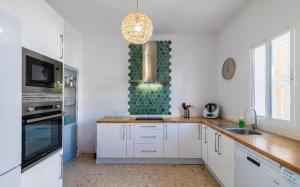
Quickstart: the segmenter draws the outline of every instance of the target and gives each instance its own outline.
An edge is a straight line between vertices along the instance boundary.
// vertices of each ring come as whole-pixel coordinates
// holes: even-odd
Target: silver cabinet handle
[[[220,146],[220,141],[221,135],[218,135],[218,154],[221,155]]]
[[[202,126],[198,125],[198,139],[201,140],[201,127]]]
[[[168,138],[168,125],[165,125],[166,129],[166,134],[165,137],[167,141]]]
[[[204,141],[206,145],[207,143],[207,127],[204,127],[205,132],[204,130],[205,135],[204,136]]]
[[[154,139],[158,136],[141,136],[141,138],[148,139]]]
[[[217,150],[217,133],[215,133],[215,152],[219,152]]]
[[[274,179],[273,181],[276,185],[280,185],[279,181],[277,180],[279,179]]]
[[[62,179],[63,177],[63,155],[59,155],[60,159],[60,172],[59,179]]]
[[[146,128],[156,128],[156,126],[141,126],[139,127]]]
[[[146,153],[154,153],[158,151],[154,150],[141,150],[141,152]]]
[[[64,36],[62,35],[60,35],[60,59],[62,60],[64,57]]]
[[[131,125],[128,125],[126,128],[127,133],[128,133],[128,129],[129,129],[130,133],[129,131],[129,136],[128,138],[128,134],[127,135],[127,139],[130,140],[131,140],[131,135],[132,137],[131,132]]]
[[[131,124],[130,127],[130,139],[129,137],[130,141],[132,137],[132,128],[131,130],[132,126]]]
[[[125,140],[125,125],[123,125],[123,140]]]

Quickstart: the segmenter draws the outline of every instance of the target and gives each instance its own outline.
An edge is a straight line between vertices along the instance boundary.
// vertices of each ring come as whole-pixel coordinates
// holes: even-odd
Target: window
[[[278,120],[291,122],[293,118],[293,73],[292,42],[292,32],[288,31],[276,36],[277,37],[270,38],[251,49],[252,57],[252,103],[256,110],[258,115],[262,117],[266,120]]]

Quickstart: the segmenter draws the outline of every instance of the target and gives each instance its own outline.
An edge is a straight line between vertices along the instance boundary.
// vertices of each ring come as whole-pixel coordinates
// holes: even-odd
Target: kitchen
[[[97,0],[89,2],[64,0],[31,0],[24,2],[20,0],[1,0],[0,5],[0,15],[1,102],[3,107],[0,111],[3,129],[1,133],[0,186],[196,186],[299,186],[300,174],[299,139],[300,127],[297,123],[299,119],[298,83],[299,77],[297,64],[299,51],[297,37],[300,20],[298,0],[277,0],[175,1],[115,1]],[[137,11],[148,16],[143,18],[147,27],[143,37],[132,41],[125,31],[130,21],[122,27],[122,23],[128,15]],[[45,144],[51,145],[32,157],[26,157]],[[36,66],[37,61],[44,64],[42,74],[29,74],[42,69]],[[34,132],[43,132],[42,139],[34,139],[41,135]],[[51,119],[41,113],[51,114]],[[43,123],[38,123],[37,118],[42,118]],[[28,68],[24,64],[35,64]],[[32,87],[52,89],[32,89]]]

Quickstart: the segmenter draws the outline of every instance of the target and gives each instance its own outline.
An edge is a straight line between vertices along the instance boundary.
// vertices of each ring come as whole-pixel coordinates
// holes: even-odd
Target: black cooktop
[[[137,117],[136,120],[163,120],[163,118],[161,117]]]

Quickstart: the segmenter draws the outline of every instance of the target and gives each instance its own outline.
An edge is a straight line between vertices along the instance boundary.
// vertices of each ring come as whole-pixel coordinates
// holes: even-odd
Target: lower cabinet
[[[108,158],[125,158],[127,155],[127,148],[126,125],[122,124],[102,124],[97,126],[97,157]]]
[[[29,169],[25,171],[21,174],[21,187],[62,187],[63,169],[63,157],[62,150],[61,150],[38,164]]]
[[[234,154],[235,144],[233,140],[222,134],[210,128],[208,128],[208,158],[207,165],[223,185],[227,187],[234,187]]]
[[[21,185],[21,168],[20,166],[8,172],[3,175],[0,176],[0,187],[20,187]]]
[[[202,155],[202,159],[205,164],[208,164],[208,127],[206,125],[202,124],[202,142],[201,140],[202,146],[201,145],[202,152],[201,150]]]
[[[192,124],[184,123],[186,124],[179,125],[179,158],[201,158],[201,124],[190,123]]]
[[[110,123],[108,124],[102,123],[97,125],[97,158],[197,158],[201,159],[201,124],[190,123],[172,123],[168,124],[162,123],[158,124],[154,123],[140,123],[132,124]]]
[[[179,154],[178,149],[179,131],[179,124],[173,123],[175,124],[164,124],[164,158],[178,158]]]

